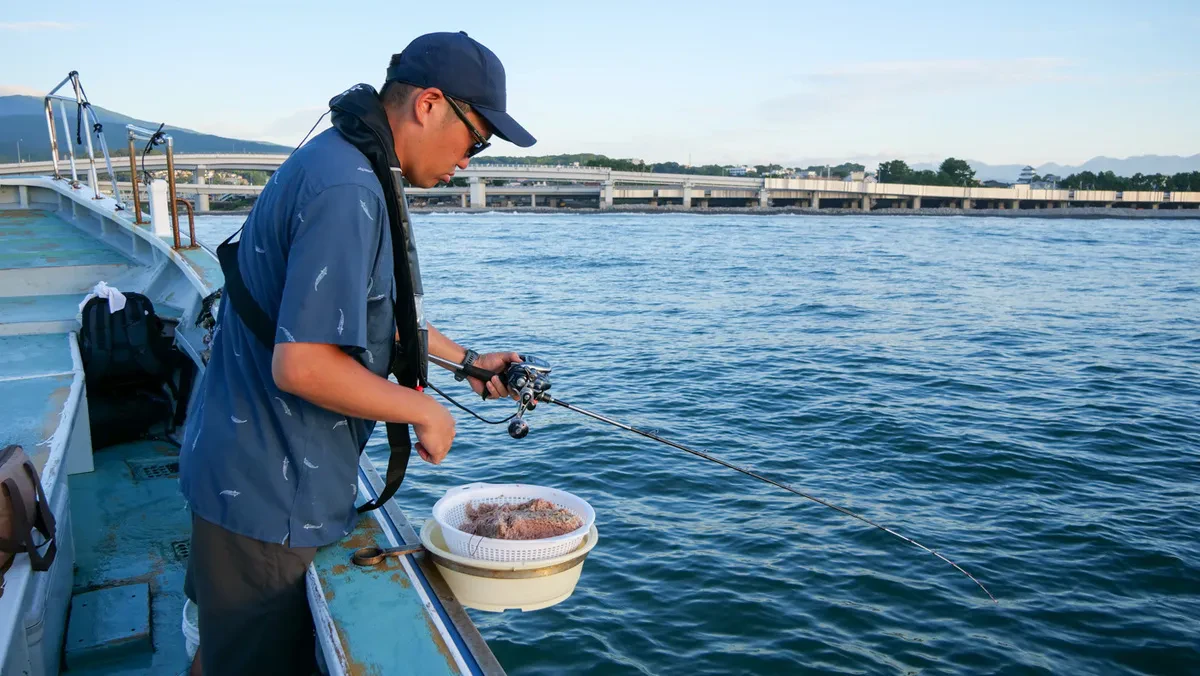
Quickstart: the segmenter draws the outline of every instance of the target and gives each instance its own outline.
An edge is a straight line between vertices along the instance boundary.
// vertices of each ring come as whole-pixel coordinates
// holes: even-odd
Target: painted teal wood
[[[51,334],[0,336],[0,380],[44,374],[55,373],[60,374],[70,372],[73,366],[66,333]]]
[[[0,418],[0,441],[3,445],[20,444],[40,472],[44,466],[50,449],[48,444],[43,443],[53,435],[59,424],[64,404],[69,395],[73,378],[72,374],[58,375],[17,380],[0,381],[0,400],[3,404],[4,413]],[[67,350],[65,341],[62,349]]]
[[[82,234],[79,229],[59,218],[53,212],[33,210],[5,210],[0,225],[0,268],[25,268],[107,264],[132,264],[130,260],[117,251],[98,240]]]
[[[186,552],[190,536],[190,513],[178,490],[177,474],[168,474],[154,478],[134,479],[133,466],[150,462],[165,463],[178,462],[177,448],[161,441],[140,441],[103,448],[95,454],[95,471],[69,477],[76,549],[75,592],[134,580],[150,584],[154,648],[153,656],[130,655],[120,661],[90,665],[79,672],[94,676],[118,674],[179,674],[188,665],[185,642],[180,629],[184,600],[183,585],[187,559],[179,557]],[[69,627],[73,628],[76,619],[72,615]]]
[[[351,564],[350,557],[357,548],[369,546],[391,547],[373,515],[368,514],[361,517],[354,531],[343,541],[319,550],[314,563],[332,617],[336,625],[352,674],[399,674],[430,675],[460,673],[449,649],[430,618],[415,585],[420,585],[408,576],[400,560],[389,557],[375,567],[359,567]]]
[[[150,633],[150,594],[148,585],[143,582],[100,589],[75,595],[72,600],[69,626],[65,647],[65,666],[72,671],[89,663],[114,660],[127,655],[148,654],[152,649]]]
[[[0,297],[0,324],[59,321],[66,320],[74,323],[79,310],[79,304],[87,294],[60,294],[52,295]]]

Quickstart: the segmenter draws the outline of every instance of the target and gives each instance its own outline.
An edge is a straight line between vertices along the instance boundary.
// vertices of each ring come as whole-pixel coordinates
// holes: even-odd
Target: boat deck
[[[50,674],[62,669],[74,674],[179,674],[189,664],[179,626],[183,601],[182,588],[190,526],[187,509],[178,491],[176,446],[160,441],[141,441],[108,447],[91,456],[86,414],[75,419],[77,410],[87,411],[82,373],[72,333],[78,331],[79,304],[96,281],[122,283],[145,271],[145,267],[48,210],[4,209],[0,211],[0,398],[5,414],[0,420],[0,442],[21,444],[41,473],[58,520],[59,557],[49,573],[35,573],[20,592],[0,600],[9,601],[24,595],[29,610],[12,614],[24,625],[5,629],[15,633],[43,623],[44,644],[30,650],[30,663]],[[149,592],[148,641],[143,650],[94,650],[89,654],[74,651],[71,643],[89,642],[104,618],[85,621],[81,612],[68,630],[66,608],[73,596],[97,589],[136,590],[141,582]],[[67,482],[62,471],[46,469],[49,462],[71,465],[65,446],[71,442],[87,447],[86,465],[74,468]],[[128,617],[116,608],[107,611],[109,620]]]
[[[183,592],[190,533],[190,514],[178,488],[178,448],[162,441],[137,441],[104,448],[95,454],[95,471],[70,477],[70,491],[74,520],[76,563],[73,593],[77,595],[93,590],[144,583],[149,585],[152,651],[130,651],[117,660],[105,660],[94,663],[72,664],[70,658],[71,642],[83,640],[69,635],[67,643],[69,674],[111,675],[116,674],[178,674],[189,665],[180,625],[185,598]]]
[[[19,556],[7,573],[0,601],[0,673],[147,674],[172,676],[186,672],[188,662],[181,624],[191,516],[178,486],[178,449],[172,442],[143,440],[92,450],[88,399],[77,339],[79,304],[98,281],[149,296],[160,316],[176,322],[176,341],[182,336],[193,359],[203,347],[204,330],[194,321],[203,297],[221,285],[219,265],[201,249],[171,251],[146,230],[114,219],[94,204],[72,201],[56,185],[22,188],[20,194],[0,181],[0,409],[0,444],[20,443],[38,467],[58,524],[59,555],[49,573],[31,572],[27,557]],[[318,637],[331,673],[500,674],[504,672],[467,615],[429,563],[411,555],[373,568],[358,568],[348,562],[352,549],[371,543],[386,546],[415,541],[415,535],[395,505],[364,515],[345,541],[321,549],[307,579]],[[365,456],[359,466],[359,501],[378,495],[383,482]],[[96,414],[102,402],[90,402]]]

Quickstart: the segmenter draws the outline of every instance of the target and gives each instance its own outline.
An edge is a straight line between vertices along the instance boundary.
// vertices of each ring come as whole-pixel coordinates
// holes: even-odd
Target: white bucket
[[[184,604],[182,616],[182,632],[186,641],[186,649],[189,660],[193,659],[199,646],[198,614],[198,610],[197,606],[187,599]]]
[[[492,612],[500,612],[511,609],[530,611],[541,609],[560,603],[571,596],[581,576],[584,560],[598,542],[598,531],[593,524],[582,542],[575,550],[558,557],[542,561],[484,561],[455,554],[450,551],[444,538],[445,530],[433,519],[428,519],[421,529],[420,538],[434,564],[458,601],[465,607]]]

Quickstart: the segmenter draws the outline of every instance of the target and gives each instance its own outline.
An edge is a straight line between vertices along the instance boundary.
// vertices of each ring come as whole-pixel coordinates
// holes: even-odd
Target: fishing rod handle
[[[484,386],[481,392],[481,397],[485,400],[489,398],[489,394],[486,385],[494,377],[502,374],[490,371],[476,366],[472,364],[467,366],[460,367],[461,372],[469,377],[475,378],[483,382]]]

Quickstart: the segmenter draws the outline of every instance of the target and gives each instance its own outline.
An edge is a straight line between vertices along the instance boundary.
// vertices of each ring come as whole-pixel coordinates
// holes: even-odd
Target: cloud
[[[33,32],[37,30],[73,30],[79,28],[79,24],[71,24],[59,22],[0,22],[0,30],[9,30],[19,32]]]
[[[795,82],[795,91],[763,102],[762,111],[768,119],[790,119],[797,109],[812,113],[838,114],[853,110],[861,111],[893,106],[908,100],[946,94],[958,94],[968,90],[994,91],[1001,88],[1021,87],[1036,83],[1061,82],[1078,78],[1069,69],[1071,62],[1061,58],[1016,58],[1012,59],[921,60],[872,62],[850,64],[801,75]]]
[[[41,96],[46,92],[33,89],[33,88],[20,85],[4,85],[0,84],[0,96],[17,95]]]

